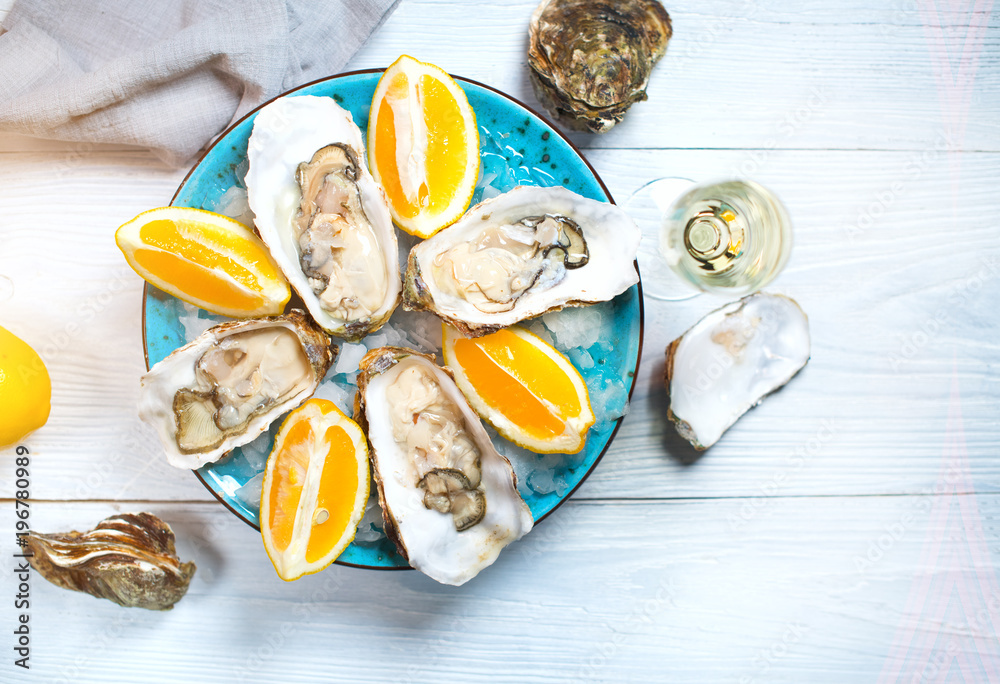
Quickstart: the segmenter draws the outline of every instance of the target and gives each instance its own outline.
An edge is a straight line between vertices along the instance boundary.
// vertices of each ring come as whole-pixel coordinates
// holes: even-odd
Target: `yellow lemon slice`
[[[364,514],[370,486],[367,441],[359,426],[339,410],[332,401],[313,398],[289,414],[280,429],[266,465],[261,497],[260,524],[264,547],[278,574],[283,580],[290,581],[326,568],[339,556],[355,536],[357,526]]]
[[[13,445],[47,422],[51,406],[51,381],[45,365],[32,347],[4,328],[0,326],[0,417],[0,447]]]
[[[199,209],[180,207],[163,207],[144,212],[120,227],[116,233],[116,242],[132,269],[149,283],[187,302],[217,314],[241,318],[281,313],[290,297],[290,287],[262,241],[242,224],[228,217]]]
[[[516,325],[479,338],[468,338],[456,329],[444,324],[443,351],[445,363],[454,373],[456,382],[476,412],[508,440],[538,453],[577,453],[583,448],[587,431],[595,422],[585,382],[571,362],[561,353],[536,335]]]
[[[480,159],[478,133],[475,116],[462,88],[442,69],[404,55],[391,65],[379,80],[372,101],[367,132],[369,163],[374,178],[384,188],[393,220],[402,230],[425,239],[457,220],[468,206],[477,183]]]

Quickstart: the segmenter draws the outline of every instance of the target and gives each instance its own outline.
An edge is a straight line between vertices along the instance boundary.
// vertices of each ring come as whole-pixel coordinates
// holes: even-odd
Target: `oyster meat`
[[[727,305],[709,314],[666,348],[666,384],[669,397],[668,419],[673,422],[679,434],[700,451],[709,448],[747,411],[758,404],[764,397],[785,385],[808,361],[810,354],[810,338],[807,317],[795,301],[785,296],[757,293]]]
[[[610,300],[639,281],[634,262],[641,232],[625,212],[613,204],[587,199],[564,188],[520,186],[471,208],[458,222],[415,246],[410,252],[404,282],[404,307],[409,310],[429,310],[472,337],[482,335],[552,310]]]
[[[174,351],[142,377],[139,401],[139,416],[157,430],[170,463],[177,467],[195,469],[217,460],[233,448],[252,441],[280,416],[306,400],[320,383],[338,351],[324,332],[314,325],[301,310],[292,310],[289,314],[225,323],[211,328],[189,344]]]
[[[26,536],[28,560],[32,567],[47,580],[62,588],[84,592],[100,598],[105,598],[125,607],[138,607],[154,610],[168,610],[185,595],[196,568],[193,562],[181,563],[175,551],[174,534],[169,526],[153,514],[145,513],[113,515],[86,533],[42,534],[30,530]]]
[[[502,549],[531,530],[534,519],[517,491],[516,477],[508,460],[497,452],[482,425],[447,372],[435,364],[432,358],[404,348],[384,347],[370,351],[362,360],[355,403],[356,418],[365,426],[371,444],[370,457],[382,507],[386,533],[413,567],[442,583],[460,586],[494,562]]]
[[[529,30],[528,62],[532,82],[537,98],[553,116],[575,129],[604,132],[622,120],[628,108],[635,102],[647,99],[645,91],[653,66],[665,53],[672,31],[670,17],[658,0],[618,0],[614,2],[595,2],[591,0],[542,0],[532,15]]]
[[[384,325],[399,302],[400,286],[397,241],[384,193],[368,172],[361,130],[354,124],[351,114],[326,97],[298,96],[281,98],[263,108],[256,117],[248,146],[249,168],[246,177],[249,205],[254,210],[256,227],[282,271],[303,300],[314,319],[330,333],[353,341]]]

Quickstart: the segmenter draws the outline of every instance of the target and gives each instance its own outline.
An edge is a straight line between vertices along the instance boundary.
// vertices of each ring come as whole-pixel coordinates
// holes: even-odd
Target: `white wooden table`
[[[440,586],[417,572],[374,572],[338,566],[290,584],[278,580],[256,533],[219,504],[192,475],[171,468],[135,412],[139,375],[144,371],[140,325],[141,281],[126,265],[112,238],[115,228],[142,210],[168,203],[185,170],[166,170],[146,151],[0,136],[0,323],[38,348],[54,380],[49,423],[23,443],[31,450],[31,526],[38,531],[80,530],[117,511],[151,510],[174,526],[180,555],[199,565],[188,595],[167,614],[127,609],[30,579],[31,671],[14,667],[14,450],[0,450],[0,682],[382,682],[389,681],[1000,682],[1000,385],[997,310],[1000,288],[1000,13],[990,0],[863,2],[681,0],[668,4],[676,34],[649,87],[649,98],[605,136],[571,135],[619,201],[652,177],[748,175],[775,189],[793,213],[796,243],[789,266],[770,289],[796,297],[810,317],[814,348],[809,366],[788,386],[742,419],[715,447],[691,464],[666,421],[662,355],[666,344],[723,300],[705,296],[674,305],[647,299],[643,358],[630,412],[607,455],[572,499],[474,581],[458,589]],[[526,70],[526,30],[534,1],[404,0],[348,68],[384,67],[404,52],[505,91],[537,109]]]

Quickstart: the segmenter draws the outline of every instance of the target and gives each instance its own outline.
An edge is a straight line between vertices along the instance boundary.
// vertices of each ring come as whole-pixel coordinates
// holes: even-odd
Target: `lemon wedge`
[[[147,282],[189,303],[220,315],[243,318],[281,313],[291,294],[290,287],[263,242],[246,226],[228,217],[199,209],[183,207],[163,207],[144,212],[120,227],[115,234],[116,242],[131,267]]]
[[[3,418],[0,422],[0,447],[14,445],[28,434],[44,425],[49,417],[51,405],[51,381],[43,361],[30,345],[0,326],[0,414]]]
[[[508,440],[537,453],[577,453],[583,448],[588,430],[595,422],[585,382],[571,362],[561,353],[536,335],[516,325],[482,337],[468,338],[452,326],[444,324],[443,353],[446,366],[454,372],[456,382],[476,412]]]
[[[283,580],[290,581],[326,568],[339,556],[355,536],[357,526],[363,516],[370,489],[367,442],[359,426],[339,410],[332,401],[312,398],[290,413],[281,426],[265,468],[260,507],[260,525],[264,547],[278,574]]]
[[[393,220],[402,230],[425,239],[457,220],[468,206],[476,186],[480,162],[478,132],[475,116],[463,90],[447,73],[438,67],[403,55],[386,70],[377,85],[372,101],[367,134],[369,163],[374,178],[384,188]]]

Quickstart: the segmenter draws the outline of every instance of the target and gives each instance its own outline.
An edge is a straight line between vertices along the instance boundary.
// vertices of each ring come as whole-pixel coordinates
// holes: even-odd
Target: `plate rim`
[[[282,93],[262,103],[228,126],[216,136],[215,140],[199,154],[177,187],[170,201],[171,206],[191,177],[194,171],[228,134],[261,109],[279,99],[318,84],[344,77],[385,72],[386,68],[370,68],[344,72],[319,78]],[[566,143],[590,171],[610,203],[618,206],[603,180],[583,153],[555,123],[518,99],[491,86],[470,78],[449,74],[455,80],[465,82],[484,89],[512,102],[538,118]],[[625,419],[624,415],[617,418],[604,446],[591,465],[572,489],[568,490],[552,508],[534,521],[534,526],[543,521],[568,501],[590,476],[605,456]],[[640,280],[636,283],[639,312],[639,330],[636,360],[628,392],[628,402],[631,403],[641,365],[644,337],[644,298],[638,260],[633,263]],[[205,488],[232,514],[259,533],[261,529],[245,518],[213,489],[197,469],[192,471]],[[147,373],[150,369],[146,336],[146,305],[149,283],[144,281],[142,296],[141,326],[144,362]],[[369,566],[335,559],[333,563],[343,566],[368,570],[385,571],[414,570],[409,566]]]

